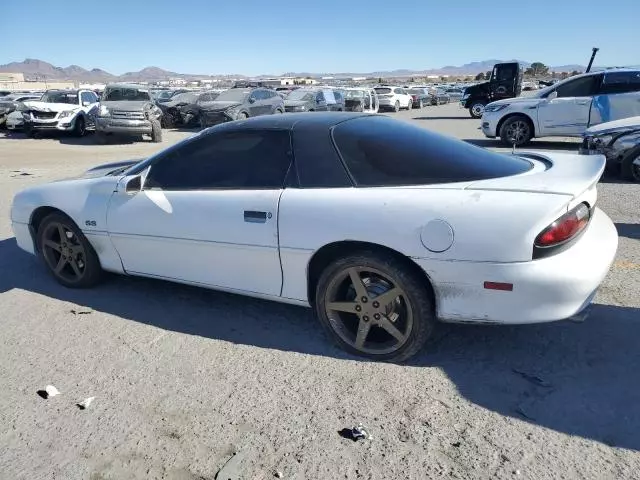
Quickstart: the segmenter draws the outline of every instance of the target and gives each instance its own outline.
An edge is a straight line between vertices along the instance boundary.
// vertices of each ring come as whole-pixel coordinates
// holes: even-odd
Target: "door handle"
[[[244,221],[251,223],[265,223],[267,219],[267,212],[261,211],[250,211],[244,210]]]

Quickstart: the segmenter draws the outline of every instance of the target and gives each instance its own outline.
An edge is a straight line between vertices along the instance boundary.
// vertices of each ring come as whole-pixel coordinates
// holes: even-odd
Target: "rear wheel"
[[[363,252],[333,261],[321,274],[316,290],[315,307],[318,318],[331,337],[343,348],[353,354],[381,361],[402,361],[417,353],[432,333],[435,323],[434,307],[424,279],[398,259],[372,251]]]
[[[48,270],[58,282],[67,287],[76,288],[84,288],[92,286],[100,281],[103,273],[96,252],[81,231],[69,217],[60,213],[52,213],[43,220],[38,229],[37,236],[38,248]]]
[[[479,119],[482,117],[486,103],[483,101],[476,101],[474,102],[473,102],[469,109],[470,114],[472,118]]]
[[[399,101],[396,101],[394,105],[394,112],[399,112],[400,110],[400,105]]]
[[[507,146],[514,146],[512,145],[520,146],[529,142],[533,136],[533,128],[528,118],[520,115],[515,115],[504,121],[499,133],[501,142]]]
[[[640,183],[640,147],[636,147],[628,152],[622,160],[621,165],[621,174],[623,179]]]

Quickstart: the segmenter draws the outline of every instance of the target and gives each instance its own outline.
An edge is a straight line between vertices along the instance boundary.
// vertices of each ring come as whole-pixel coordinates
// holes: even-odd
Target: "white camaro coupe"
[[[10,215],[18,246],[41,257],[54,278],[67,287],[87,287],[98,283],[104,271],[157,278],[313,307],[330,336],[349,352],[379,360],[400,361],[416,353],[429,337],[436,321],[512,324],[543,322],[584,316],[615,255],[618,238],[613,223],[596,205],[596,186],[605,166],[605,157],[537,153],[497,154],[384,116],[346,113],[268,115],[224,124],[203,131],[143,161],[108,165],[91,169],[83,177],[30,188],[15,195]]]

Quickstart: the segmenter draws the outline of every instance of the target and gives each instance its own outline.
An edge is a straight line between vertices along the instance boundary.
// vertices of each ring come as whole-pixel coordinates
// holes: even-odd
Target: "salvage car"
[[[584,154],[602,154],[606,156],[608,166],[612,169],[618,170],[624,179],[640,183],[640,116],[636,116],[611,122],[602,123],[587,129],[583,135],[583,142],[580,152]]]
[[[362,88],[343,88],[343,90],[345,101],[345,111],[372,113],[378,113],[379,109],[379,103],[377,95],[374,89],[364,87]]]
[[[449,95],[442,89],[436,88],[431,91],[431,105],[436,105],[446,104],[450,103],[451,99]]]
[[[156,143],[162,142],[162,135],[161,120],[162,112],[153,100],[148,89],[139,85],[121,83],[123,84],[110,84],[106,86],[99,104],[98,115],[96,119],[96,138],[99,143],[105,143],[107,135],[120,135],[138,137],[145,135],[150,136],[152,141]]]
[[[439,321],[491,324],[521,324],[583,318],[616,253],[618,238],[614,223],[597,206],[596,186],[605,166],[604,156],[560,153],[496,153],[382,115],[326,112],[262,116],[244,121],[228,122],[202,131],[142,161],[98,166],[80,177],[27,188],[14,197],[11,210],[12,228],[19,247],[40,257],[55,280],[66,287],[89,287],[99,282],[105,271],[168,280],[314,308],[321,325],[338,344],[352,353],[378,360],[402,361],[419,351]]]
[[[391,110],[397,112],[404,107],[408,110],[412,109],[413,104],[413,100],[406,90],[400,87],[388,86],[379,86],[374,88],[379,99],[379,105],[380,109]]]
[[[79,137],[84,136],[88,128],[93,128],[98,107],[98,98],[92,90],[47,90],[39,100],[23,102],[26,108],[23,112],[24,126],[25,132],[30,136],[35,136],[39,131],[52,130],[70,132]]]
[[[0,97],[0,126],[6,125],[9,114],[17,110],[22,111],[24,107],[21,102],[40,99],[41,95],[37,95],[25,93],[15,93]],[[19,115],[22,125],[22,114]]]
[[[237,120],[241,120],[262,115],[278,114],[285,113],[284,99],[273,89],[262,87],[244,87],[238,86],[222,92],[216,99],[206,104],[201,104],[200,117],[201,128],[205,128],[222,123]]]
[[[431,96],[426,88],[409,88],[405,90],[412,98],[413,106],[411,107],[420,109],[427,105],[430,105],[432,102]]]
[[[284,99],[285,112],[297,112],[332,111],[342,111],[346,108],[344,98],[340,92],[336,90],[327,88],[321,88],[307,87],[291,91]]]
[[[485,107],[481,123],[482,131],[487,138],[499,137],[502,144],[521,146],[535,138],[556,136],[581,137],[588,127],[601,123],[640,115],[640,70],[630,69],[614,69],[597,72],[592,72],[571,77],[526,97],[505,99],[493,102]]]

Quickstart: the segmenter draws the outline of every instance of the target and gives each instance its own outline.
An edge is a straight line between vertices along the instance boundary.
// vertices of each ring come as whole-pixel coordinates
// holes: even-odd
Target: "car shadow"
[[[627,237],[627,238],[640,240],[640,224],[620,223],[615,223],[619,236]]]
[[[407,363],[414,367],[436,367],[444,371],[467,401],[496,413],[571,435],[576,435],[617,447],[640,450],[640,386],[635,379],[640,368],[640,351],[637,347],[640,337],[640,309],[609,305],[594,305],[592,317],[584,323],[559,322],[550,324],[509,327],[439,325],[434,338],[423,351]],[[12,273],[0,276],[0,293],[18,289],[83,306],[133,321],[172,331],[240,344],[347,360],[356,359],[330,343],[308,309],[159,281],[113,275],[100,286],[90,290],[75,290],[62,287],[47,274],[40,262],[18,249],[14,238],[0,241],[0,271]]]
[[[479,121],[479,119],[473,119],[472,117],[468,116],[423,116],[421,117],[414,117],[413,120],[435,121],[438,120],[474,120]]]
[[[536,150],[553,150],[566,151],[574,153],[577,153],[580,146],[580,142],[562,141],[548,141],[534,140],[524,146],[516,148],[521,151]],[[505,148],[509,148],[496,139],[461,139],[464,141],[474,145],[486,148],[494,148],[498,147]]]

